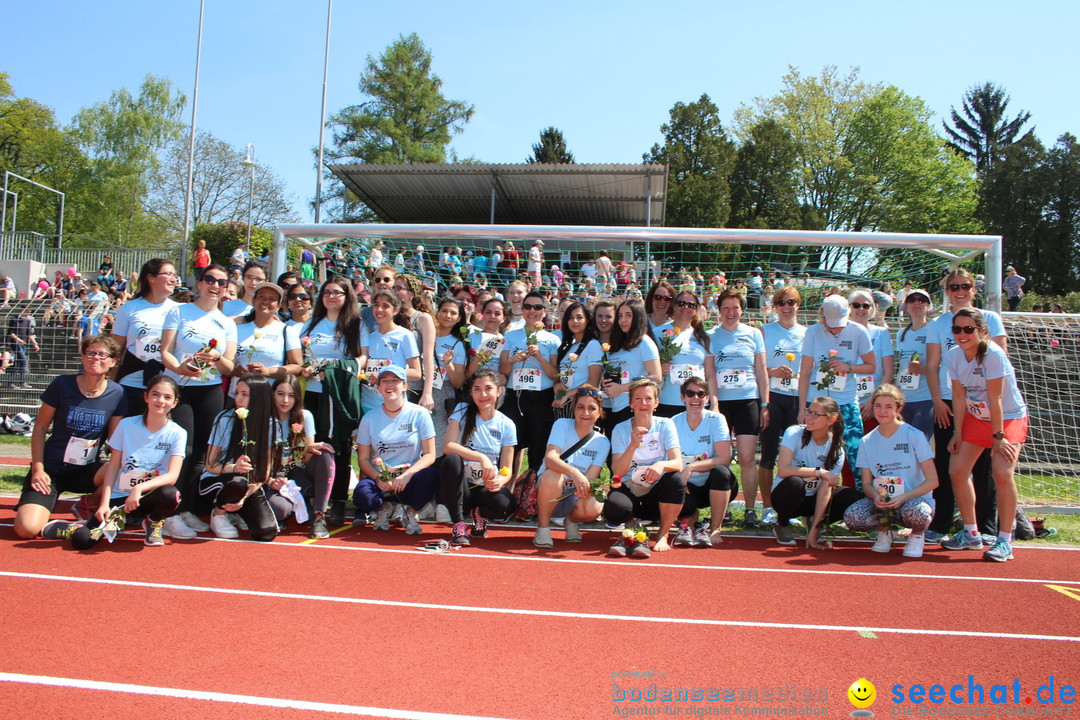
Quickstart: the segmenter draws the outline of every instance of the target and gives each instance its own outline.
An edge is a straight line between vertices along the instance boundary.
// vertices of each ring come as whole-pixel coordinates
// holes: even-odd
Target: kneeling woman
[[[719,535],[722,521],[730,501],[738,491],[738,484],[729,466],[732,458],[731,436],[724,416],[718,412],[705,410],[710,393],[707,381],[700,377],[692,376],[682,383],[680,394],[686,410],[672,418],[677,431],[684,464],[682,475],[687,484],[687,500],[680,517],[680,526],[673,544],[708,548],[722,541]],[[708,528],[703,522],[698,524],[699,509],[710,506],[711,518]]]
[[[440,481],[439,502],[447,507],[453,524],[451,543],[455,545],[470,545],[469,536],[481,538],[486,536],[487,521],[507,518],[513,508],[513,498],[507,484],[510,479],[509,469],[517,442],[516,426],[496,408],[503,389],[501,376],[492,370],[480,368],[467,383],[469,403],[458,405],[450,418],[444,447],[445,454],[440,463]],[[464,519],[466,511],[471,514],[474,524],[470,531]]]
[[[573,417],[556,419],[548,440],[547,451],[539,475],[537,526],[533,541],[535,546],[544,548],[553,547],[550,526],[551,517],[564,518],[565,536],[567,542],[581,542],[582,537],[578,527],[580,523],[593,521],[601,514],[602,506],[594,496],[592,484],[598,480],[610,450],[610,441],[594,429],[603,413],[601,393],[594,385],[582,384],[572,392],[570,409]],[[567,496],[557,501],[560,495]]]
[[[395,507],[403,510],[403,523],[408,535],[421,535],[422,531],[416,514],[434,498],[439,481],[438,473],[433,467],[435,459],[435,433],[430,410],[406,400],[408,388],[406,370],[400,366],[390,364],[379,371],[375,386],[384,402],[364,414],[357,432],[358,456],[361,477],[354,491],[353,498],[357,513],[377,513],[373,529],[383,531],[388,530]]]
[[[206,471],[199,481],[199,492],[213,507],[210,520],[211,530],[220,538],[237,538],[239,534],[226,513],[237,513],[250,530],[253,540],[270,542],[278,535],[278,523],[269,503],[266,487],[271,475],[273,448],[271,428],[276,416],[270,383],[263,375],[247,375],[236,384],[235,409],[223,411],[215,420],[207,452]]]
[[[108,441],[112,453],[109,461],[103,468],[102,482],[96,500],[97,508],[87,524],[73,529],[70,535],[72,545],[77,549],[88,549],[101,540],[93,537],[91,531],[105,522],[113,508],[122,505],[126,513],[143,515],[144,544],[148,546],[163,546],[162,529],[166,518],[175,512],[179,504],[179,494],[175,487],[185,455],[186,433],[180,426],[169,419],[169,415],[178,402],[179,388],[176,382],[162,374],[151,379],[144,394],[146,409],[143,415],[126,418],[120,422]]]
[[[654,416],[659,400],[660,389],[656,381],[648,377],[630,382],[626,393],[633,416],[615,427],[612,440],[612,476],[626,479],[620,487],[612,491],[604,505],[603,514],[608,526],[632,524],[635,519],[658,521],[659,525],[653,548],[657,551],[670,550],[667,537],[685,502],[686,485],[680,474],[683,464],[677,431],[671,419]],[[625,557],[628,553],[635,557],[648,557],[652,554],[647,542],[633,542],[629,548],[623,537],[619,537],[607,553],[614,557]]]
[[[851,530],[878,530],[878,537],[871,550],[882,553],[889,552],[895,537],[894,524],[910,528],[911,532],[903,552],[904,557],[921,557],[925,542],[924,533],[933,519],[935,506],[932,492],[938,484],[934,455],[923,432],[904,422],[901,413],[905,396],[892,384],[882,384],[872,395],[870,400],[873,416],[879,425],[862,439],[857,466],[861,470],[863,491],[866,496],[848,508],[844,515],[845,522]]]
[[[812,401],[805,414],[805,425],[793,425],[785,431],[779,450],[778,475],[772,489],[772,502],[777,515],[777,522],[774,531],[779,544],[794,545],[795,541],[790,522],[794,517],[812,517],[806,539],[807,547],[822,549],[829,547],[817,539],[822,527],[842,520],[846,509],[862,497],[856,489],[840,486],[842,469],[845,458],[844,441],[844,421],[837,401],[829,397],[819,396]]]

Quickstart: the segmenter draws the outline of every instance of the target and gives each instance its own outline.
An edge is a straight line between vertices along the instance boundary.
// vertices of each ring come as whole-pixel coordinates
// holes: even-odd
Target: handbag
[[[514,518],[521,521],[531,520],[538,513],[538,477],[536,471],[528,469],[515,481],[512,492],[515,502]],[[595,437],[597,433],[594,428],[585,437],[580,439],[572,446],[559,455],[561,460],[566,460]]]

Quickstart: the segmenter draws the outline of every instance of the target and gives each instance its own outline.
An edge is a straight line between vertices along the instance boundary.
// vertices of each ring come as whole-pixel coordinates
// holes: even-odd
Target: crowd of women
[[[875,323],[876,305],[869,290],[827,296],[809,328],[798,323],[802,298],[796,286],[784,285],[772,295],[773,320],[759,329],[742,322],[746,298],[733,288],[718,296],[719,324],[707,331],[702,300],[692,288],[659,281],[640,299],[565,300],[554,309],[545,295],[516,280],[502,294],[481,296],[465,285],[435,299],[415,277],[384,265],[374,270],[362,305],[353,282],[334,275],[318,289],[289,272],[271,283],[261,261],[246,262],[235,300],[228,297],[229,271],[216,264],[204,268],[190,302],[175,302],[176,270],[167,260],[150,260],[140,270],[135,297],[120,308],[109,334],[81,339],[82,373],[58,377],[45,389],[32,440],[32,461],[14,523],[18,536],[69,539],[78,549],[93,546],[119,521],[142,524],[147,546],[204,533],[269,541],[295,521],[316,539],[345,524],[350,490],[354,525],[421,535],[423,512],[443,505],[450,516],[450,543],[462,547],[488,535],[488,525],[520,512],[535,487],[536,547],[553,547],[553,524],[565,542],[581,542],[581,524],[601,520],[617,531],[608,555],[642,557],[677,546],[708,548],[721,544],[723,521],[740,488],[731,467],[737,461],[745,503],[744,526],[773,525],[778,543],[795,545],[793,525],[806,522],[809,547],[828,547],[822,532],[841,519],[852,530],[878,531],[872,550],[889,552],[899,531],[907,536],[903,556],[920,557],[927,541],[955,550],[987,548],[986,559],[1009,560],[1017,498],[1014,472],[1028,425],[999,316],[974,308],[975,280],[961,269],[943,279],[949,310],[934,318],[930,293],[912,288],[901,305],[908,323],[895,334]],[[80,493],[73,520],[49,520],[61,492]],[[964,527],[948,538],[956,503]]]

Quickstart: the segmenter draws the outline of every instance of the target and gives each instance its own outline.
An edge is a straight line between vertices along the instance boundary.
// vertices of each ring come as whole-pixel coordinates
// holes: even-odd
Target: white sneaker
[[[895,531],[891,529],[883,531],[879,531],[876,539],[871,549],[875,552],[882,553],[886,553],[890,551],[895,535]]]
[[[373,529],[377,531],[385,531],[389,530],[389,524],[395,508],[395,503],[384,501],[377,513],[376,519],[373,525]]]
[[[441,504],[437,506],[435,513],[435,520],[439,523],[449,524],[451,521],[451,517],[447,508]]]
[[[925,538],[923,534],[910,534],[902,553],[904,557],[917,558],[922,557],[925,543]]]
[[[564,523],[565,537],[565,542],[578,543],[582,542],[582,535],[579,528],[579,524],[567,518]]]
[[[411,535],[421,535],[423,531],[418,521],[417,514],[411,507],[405,509],[403,518],[406,534]]]
[[[211,529],[218,538],[229,539],[234,539],[239,537],[239,531],[230,523],[227,513],[211,514],[210,521],[210,525]]]
[[[193,513],[189,511],[186,511],[179,514],[179,518],[183,521],[186,526],[196,532],[207,532],[211,530],[210,525],[203,521]]]
[[[187,525],[180,516],[174,515],[166,518],[162,530],[162,535],[176,539],[192,539],[197,537],[197,532]]]
[[[236,513],[228,513],[227,516],[231,524],[239,530],[248,531],[249,529],[245,520]]]

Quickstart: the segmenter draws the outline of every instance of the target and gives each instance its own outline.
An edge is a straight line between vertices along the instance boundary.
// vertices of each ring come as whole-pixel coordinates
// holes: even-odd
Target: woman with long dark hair
[[[401,301],[400,315],[404,320],[404,326],[413,332],[417,348],[420,352],[421,379],[409,382],[409,399],[430,411],[436,409],[432,396],[433,382],[436,364],[435,355],[435,341],[436,331],[432,309],[424,293],[422,284],[416,276],[411,274],[403,274],[396,277],[391,289],[397,294]]]
[[[458,391],[463,387],[466,379],[466,371],[471,348],[470,339],[470,328],[461,302],[457,299],[444,297],[439,302],[435,318],[436,327],[435,350],[436,369],[433,378],[433,389],[432,394],[435,405],[434,416],[436,456],[441,456],[450,413],[456,408]]]
[[[677,293],[674,287],[666,280],[660,280],[651,286],[645,298],[645,308],[651,330],[666,324],[671,321],[675,298]]]
[[[647,377],[658,383],[663,379],[658,349],[649,332],[649,323],[644,306],[638,301],[626,301],[617,306],[616,321],[611,336],[610,349],[605,352],[607,361],[603,370],[602,379],[603,389],[612,399],[612,412],[605,420],[604,426],[609,436],[616,425],[630,418],[634,414],[630,404],[629,389],[631,381]]]
[[[365,363],[364,372],[369,381],[362,386],[362,406],[366,412],[382,404],[383,398],[375,388],[375,380],[382,368],[393,365],[405,368],[410,381],[420,381],[422,373],[420,353],[413,333],[397,321],[407,322],[400,314],[402,302],[399,296],[390,289],[375,291],[371,306],[377,329],[369,332],[363,325],[361,336],[361,353]]]
[[[124,349],[116,375],[127,396],[128,410],[131,414],[140,414],[144,407],[143,397],[147,380],[159,374],[165,368],[161,363],[161,344],[162,330],[167,313],[178,304],[170,298],[179,280],[174,266],[170,261],[157,258],[146,261],[140,270],[135,297],[121,306],[115,317],[111,334],[113,340]]]
[[[177,305],[168,312],[162,328],[161,357],[167,375],[177,381],[180,388],[180,401],[173,413],[173,420],[186,431],[189,444],[182,471],[176,485],[181,497],[180,512],[168,518],[164,528],[165,533],[175,538],[192,538],[210,527],[196,516],[196,488],[202,472],[213,420],[223,409],[222,377],[227,377],[232,372],[237,344],[237,325],[217,308],[228,281],[226,268],[214,263],[206,267],[198,284],[198,295],[193,302]]]
[[[559,369],[559,380],[554,384],[556,413],[560,417],[573,417],[566,409],[568,405],[574,398],[576,389],[587,383],[595,388],[599,387],[601,372],[601,360],[603,353],[600,344],[594,337],[591,312],[586,304],[576,301],[571,301],[562,313],[561,330],[561,339],[557,353],[557,365]]]

